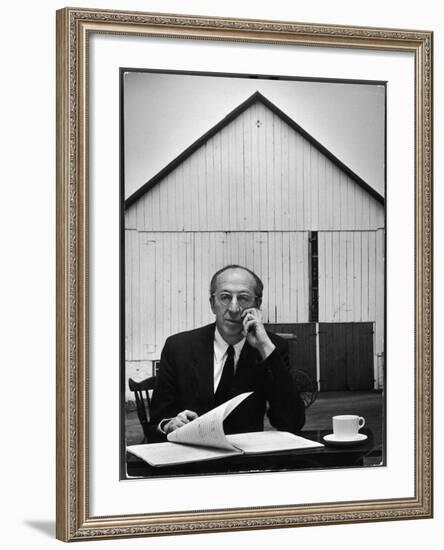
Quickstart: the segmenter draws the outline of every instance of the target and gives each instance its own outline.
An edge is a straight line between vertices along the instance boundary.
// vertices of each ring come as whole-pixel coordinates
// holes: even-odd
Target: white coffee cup
[[[365,418],[355,415],[338,415],[332,417],[333,429],[334,436],[338,439],[351,439],[357,436],[359,429],[365,425]]]

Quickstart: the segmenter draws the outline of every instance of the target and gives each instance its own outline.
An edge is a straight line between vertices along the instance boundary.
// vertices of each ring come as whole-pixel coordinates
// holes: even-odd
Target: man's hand
[[[250,345],[258,350],[263,360],[270,355],[275,348],[275,346],[270,339],[264,327],[262,319],[262,314],[260,310],[256,308],[248,308],[242,312],[243,329],[243,333]]]
[[[163,431],[167,434],[187,424],[198,417],[198,415],[196,412],[189,410],[185,410],[180,412],[177,416],[173,418],[167,423],[163,427]]]

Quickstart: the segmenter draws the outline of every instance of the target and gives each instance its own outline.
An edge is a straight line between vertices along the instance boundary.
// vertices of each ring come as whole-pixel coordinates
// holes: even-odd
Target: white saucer
[[[350,445],[359,443],[363,442],[367,439],[367,435],[359,433],[351,438],[347,439],[339,438],[332,433],[324,436],[323,439],[328,443],[338,445]]]

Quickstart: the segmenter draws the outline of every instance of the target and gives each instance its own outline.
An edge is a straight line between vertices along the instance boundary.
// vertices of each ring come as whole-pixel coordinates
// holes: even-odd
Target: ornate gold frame
[[[102,538],[188,533],[420,518],[432,517],[432,113],[432,32],[403,30],[203,17],[65,8],[57,12],[57,520],[57,538],[66,541]],[[88,432],[87,396],[87,328],[88,324],[87,295],[88,291],[87,270],[88,235],[87,226],[87,201],[86,44],[90,32],[102,32],[271,43],[403,51],[414,53],[416,70],[415,99],[416,186],[415,191],[415,333],[415,497],[383,500],[176,513],[159,513],[134,516],[90,517],[88,509],[87,436]]]

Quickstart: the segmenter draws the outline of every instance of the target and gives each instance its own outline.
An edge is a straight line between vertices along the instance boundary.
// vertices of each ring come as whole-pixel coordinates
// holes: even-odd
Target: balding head
[[[251,270],[243,266],[236,264],[231,264],[222,268],[215,273],[212,277],[210,283],[210,299],[216,291],[217,285],[217,280],[219,276],[228,271],[242,270],[248,273],[252,278],[254,285],[252,290],[256,297],[257,303],[259,301],[258,308],[262,300],[263,292],[263,284],[260,278]]]

